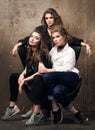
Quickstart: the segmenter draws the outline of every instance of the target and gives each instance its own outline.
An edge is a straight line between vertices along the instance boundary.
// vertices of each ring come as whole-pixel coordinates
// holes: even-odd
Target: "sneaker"
[[[62,123],[63,119],[63,115],[62,110],[63,107],[60,105],[59,104],[59,109],[57,111],[53,111],[54,117],[54,122],[55,124],[59,124]]]
[[[20,112],[20,110],[16,104],[13,108],[9,108],[8,106],[3,117],[2,116],[2,120],[6,120],[10,118]]]
[[[29,118],[32,114],[33,113],[32,109],[30,110],[24,114],[21,115],[21,117],[25,119]]]
[[[38,124],[43,117],[44,116],[42,112],[41,111],[39,115],[36,115],[34,112],[29,119],[29,120],[26,121],[25,125],[27,126],[34,125]]]
[[[85,116],[80,112],[78,112],[75,114],[75,118],[81,123],[79,124],[88,124],[88,118],[83,117]]]

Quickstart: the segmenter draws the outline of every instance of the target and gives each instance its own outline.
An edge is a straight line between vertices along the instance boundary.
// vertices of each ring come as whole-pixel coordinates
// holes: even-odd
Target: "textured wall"
[[[83,47],[82,50],[78,65],[80,71],[83,78],[82,87],[80,91],[80,93],[75,102],[76,106],[78,104],[81,109],[88,110],[92,111],[95,110],[95,104],[92,103],[95,102],[95,86],[94,88],[95,80],[94,76],[95,74],[95,50],[94,52],[95,46],[94,42],[95,40],[95,35],[94,37],[95,31],[95,1],[93,0],[89,1],[89,0],[41,0],[0,0],[0,61],[1,59],[0,66],[0,96],[0,106],[6,106],[9,100],[9,77],[12,72],[21,72],[22,70],[23,69],[18,56],[14,58],[11,56],[10,52],[14,44],[15,45],[19,39],[29,35],[35,26],[40,25],[40,21],[43,13],[48,7],[52,7],[56,9],[62,17],[65,26],[71,34],[77,37],[82,38],[90,44],[93,52],[93,57],[92,55],[89,59],[85,52],[85,50]],[[19,99],[18,104],[21,104],[20,108],[23,108],[28,101],[25,95],[24,96],[20,96]],[[24,98],[26,101],[25,103],[23,100]]]

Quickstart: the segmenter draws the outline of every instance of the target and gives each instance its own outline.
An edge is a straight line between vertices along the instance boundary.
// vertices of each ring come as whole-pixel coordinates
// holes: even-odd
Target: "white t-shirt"
[[[76,68],[75,67],[76,61],[75,56],[75,52],[68,44],[68,42],[63,49],[59,52],[57,51],[57,47],[55,46],[51,49],[50,54],[53,65],[53,69],[55,69],[57,71],[68,71],[75,72],[79,74],[79,70]]]

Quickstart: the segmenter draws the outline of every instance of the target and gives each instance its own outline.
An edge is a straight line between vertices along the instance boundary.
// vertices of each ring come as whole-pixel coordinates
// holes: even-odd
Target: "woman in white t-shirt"
[[[70,47],[66,41],[67,41],[68,35],[67,31],[61,26],[59,25],[57,26],[55,26],[51,31],[51,36],[53,41],[55,45],[51,50],[50,52],[51,60],[53,65],[52,69],[49,69],[41,65],[41,67],[39,67],[39,71],[40,73],[44,73],[43,77],[45,82],[45,84],[47,88],[48,95],[48,99],[51,100],[54,117],[54,123],[61,123],[63,119],[63,116],[61,106],[62,105],[64,108],[74,113],[75,117],[76,118],[78,119],[80,123],[85,123],[83,122],[87,121],[87,118],[84,118],[78,110],[74,107],[70,98],[68,95],[68,93],[76,88],[79,82],[79,70],[75,67],[76,61],[75,55],[75,51]],[[60,105],[58,103],[62,104]]]

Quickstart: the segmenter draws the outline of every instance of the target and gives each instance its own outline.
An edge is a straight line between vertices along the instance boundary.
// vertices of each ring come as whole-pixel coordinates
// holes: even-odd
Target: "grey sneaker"
[[[31,116],[33,112],[32,109],[30,110],[24,114],[21,115],[21,117],[26,119],[30,117]]]
[[[39,123],[43,117],[44,116],[42,112],[41,111],[39,115],[36,115],[34,112],[29,119],[30,120],[27,120],[25,124],[26,126],[35,125]]]
[[[20,112],[20,110],[16,104],[14,107],[15,108],[9,108],[8,106],[3,117],[2,116],[2,120],[6,120],[10,118]]]

